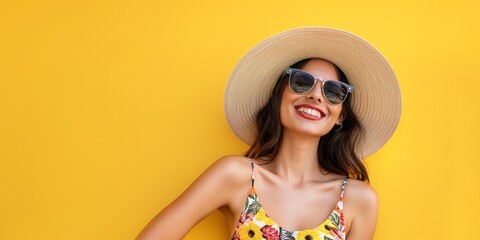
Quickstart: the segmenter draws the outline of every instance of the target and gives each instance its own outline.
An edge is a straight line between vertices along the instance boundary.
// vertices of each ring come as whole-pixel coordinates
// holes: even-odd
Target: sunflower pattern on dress
[[[280,226],[266,214],[259,200],[254,187],[253,162],[250,160],[252,167],[252,187],[244,206],[236,229],[230,240],[345,240],[345,231],[343,211],[343,194],[347,179],[343,181],[340,198],[338,202],[330,215],[325,221],[315,228],[296,231],[290,231],[285,229]]]

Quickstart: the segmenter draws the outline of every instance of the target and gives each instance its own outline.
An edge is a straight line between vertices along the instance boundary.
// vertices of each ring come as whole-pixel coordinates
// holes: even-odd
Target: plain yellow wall
[[[248,148],[230,132],[223,113],[223,95],[227,80],[236,63],[250,47],[274,33],[299,26],[319,25],[344,29],[361,36],[378,48],[391,63],[398,76],[403,93],[403,113],[397,132],[381,151],[365,160],[381,202],[379,220],[375,239],[480,239],[478,228],[480,193],[480,139],[479,6],[478,1],[317,1],[79,1],[2,1],[0,8],[0,239],[133,239],[151,218],[185,189],[209,164],[225,154],[241,154]],[[190,232],[186,239],[229,239],[221,214],[215,213]]]

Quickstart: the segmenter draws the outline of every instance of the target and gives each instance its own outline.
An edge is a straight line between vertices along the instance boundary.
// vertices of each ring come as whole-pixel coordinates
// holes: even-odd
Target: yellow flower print
[[[247,223],[249,224],[243,224],[240,229],[239,236],[240,234],[240,240],[251,240],[249,239],[256,240],[262,240],[262,234],[259,227],[252,221],[251,221]]]
[[[328,226],[334,226],[330,218],[326,220],[322,225],[318,227],[318,231],[319,230],[324,234],[327,236],[330,236],[330,232],[328,228]]]
[[[263,208],[264,207],[260,208],[256,215],[256,219],[266,224],[267,225],[271,225],[271,226],[275,224],[273,220],[267,216]]]
[[[320,240],[320,236],[319,232],[313,229],[309,229],[311,230],[303,230],[298,233],[297,238],[299,240]]]

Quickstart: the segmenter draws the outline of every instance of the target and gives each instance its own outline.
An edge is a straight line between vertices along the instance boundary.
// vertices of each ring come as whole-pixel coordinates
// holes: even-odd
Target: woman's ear
[[[342,124],[346,116],[346,112],[343,108],[342,111],[335,124],[340,125]]]

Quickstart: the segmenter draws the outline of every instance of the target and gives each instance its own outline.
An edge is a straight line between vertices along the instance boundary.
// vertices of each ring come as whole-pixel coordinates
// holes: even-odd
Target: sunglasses
[[[335,105],[343,103],[347,97],[348,93],[353,91],[353,87],[345,83],[339,81],[331,80],[321,80],[306,72],[299,69],[291,68],[287,68],[284,74],[289,74],[289,86],[292,92],[299,94],[304,94],[310,91],[315,85],[318,80],[322,82],[322,91],[323,95],[328,103]]]

